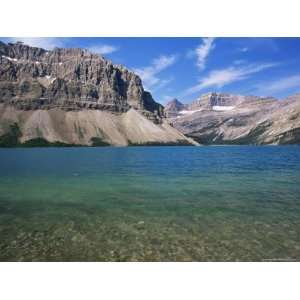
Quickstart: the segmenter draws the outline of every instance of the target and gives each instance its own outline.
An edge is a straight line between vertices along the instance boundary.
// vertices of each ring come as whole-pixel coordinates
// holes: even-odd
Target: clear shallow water
[[[300,260],[300,147],[217,146],[213,147],[184,147],[66,148],[0,149],[0,261],[198,261],[223,261]]]

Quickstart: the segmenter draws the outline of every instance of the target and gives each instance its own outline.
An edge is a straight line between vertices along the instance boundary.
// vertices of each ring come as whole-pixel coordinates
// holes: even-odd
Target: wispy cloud
[[[248,61],[241,59],[237,59],[239,60],[235,60],[234,59],[233,64],[238,65],[244,64]]]
[[[242,47],[244,48],[240,48],[239,51],[244,52],[248,52],[249,50],[249,48],[247,47]]]
[[[279,50],[279,46],[277,42],[276,43],[276,38],[266,38],[254,37],[252,38],[243,38],[238,40],[238,47],[236,50],[237,52],[241,52],[245,53],[250,52],[268,52],[269,54],[273,52],[278,52]]]
[[[234,82],[244,80],[248,78],[253,74],[273,67],[278,64],[272,63],[263,63],[261,64],[253,64],[246,66],[231,66],[225,69],[213,70],[207,76],[200,80],[198,84],[186,90],[183,94],[188,95],[193,94],[202,90],[206,88],[221,88],[225,86]]]
[[[157,90],[161,89],[165,87],[175,79],[172,75],[171,77],[170,77],[163,79],[160,80],[159,83],[151,88],[151,91],[154,92]]]
[[[65,45],[66,38],[43,37],[39,38],[40,37],[33,37],[35,38],[29,37],[13,37],[7,39],[7,42],[14,42],[12,43],[19,41],[24,43],[25,44],[35,47],[43,48],[49,50],[51,50],[56,47],[64,47]]]
[[[207,59],[211,51],[215,48],[215,44],[214,42],[215,38],[204,38],[203,37],[202,42],[195,50],[195,51],[197,58],[197,65],[198,67],[201,71],[205,69],[206,65]]]
[[[177,55],[164,56],[166,55],[161,55],[161,56],[157,58],[152,61],[151,65],[143,68],[135,68],[133,71],[138,74],[141,78],[146,89],[151,89],[152,87],[157,89],[158,87],[160,88],[164,86],[172,80],[172,78],[166,79],[162,79],[157,75],[161,72],[171,66],[175,63],[177,59]]]
[[[299,93],[300,91],[300,75],[292,75],[294,76],[290,76],[279,79],[274,81],[268,82],[264,82],[258,85],[255,92],[260,95],[268,96],[272,96],[278,93],[284,92],[290,89],[297,88],[299,88]]]
[[[162,104],[166,104],[175,98],[176,98],[176,97],[168,95],[163,95],[160,100],[160,101]]]
[[[88,48],[89,51],[100,54],[104,55],[109,54],[115,52],[119,50],[119,48],[115,46],[106,44],[101,44],[103,45],[94,45]]]

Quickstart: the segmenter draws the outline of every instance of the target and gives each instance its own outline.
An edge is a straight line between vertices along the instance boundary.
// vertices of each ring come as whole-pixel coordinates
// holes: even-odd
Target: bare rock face
[[[163,107],[154,101],[150,93],[144,91],[141,80],[139,77],[122,66],[115,65],[101,56],[80,48],[57,48],[51,51],[25,45],[23,43],[7,44],[0,42],[0,102],[13,105],[20,109],[26,110],[39,109],[62,108],[68,110],[73,110],[85,108],[107,110],[119,112],[125,112],[132,108],[136,109],[153,119],[158,121],[163,113]]]
[[[181,115],[180,111],[186,111],[187,113],[191,113],[195,111],[208,110],[216,110],[220,109],[229,110],[231,109],[229,108],[244,105],[250,105],[254,103],[261,102],[266,102],[266,100],[271,101],[275,101],[276,99],[270,97],[266,97],[248,96],[231,94],[219,93],[209,93],[202,95],[197,99],[189,104],[183,104],[176,99],[169,102],[165,107],[165,113],[168,115],[171,111],[173,116],[176,115]]]
[[[191,103],[188,107],[189,110],[204,109],[210,109],[214,106],[231,106],[240,104],[240,103],[245,101],[245,97],[243,96],[230,94],[226,94],[222,93],[223,94],[211,93],[207,93],[209,94],[201,95],[200,98]]]
[[[184,110],[184,109],[186,106],[177,99],[175,98],[168,102],[164,109],[165,113],[167,117],[172,117],[177,116],[180,111]]]
[[[163,106],[155,102],[149,92],[144,91],[141,80],[137,75],[122,66],[112,64],[101,56],[80,48],[66,49],[57,48],[51,51],[25,45],[23,43],[7,44],[0,42],[0,147],[35,146],[91,145],[95,146],[114,145],[118,146],[135,145],[193,145],[198,144],[185,136],[167,123],[164,118]]]
[[[210,93],[202,96],[169,119],[169,122],[178,130],[202,144],[300,144],[300,94],[295,95],[283,100],[277,100],[271,97],[264,98],[253,96],[246,96],[227,94]]]

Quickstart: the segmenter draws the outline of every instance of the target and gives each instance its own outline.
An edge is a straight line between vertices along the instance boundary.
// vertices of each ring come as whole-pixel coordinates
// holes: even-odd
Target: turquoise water
[[[278,261],[300,261],[300,146],[259,146],[217,146],[213,147],[189,147],[63,148],[0,149],[0,261]]]

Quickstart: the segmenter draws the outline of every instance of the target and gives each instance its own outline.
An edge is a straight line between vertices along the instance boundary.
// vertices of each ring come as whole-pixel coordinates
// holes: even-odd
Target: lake
[[[116,148],[111,147],[89,148],[32,148],[0,149],[0,261],[300,261],[300,146],[212,146],[208,147],[138,147]]]

